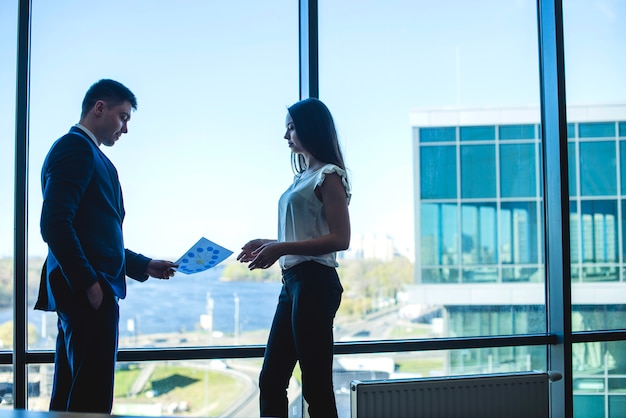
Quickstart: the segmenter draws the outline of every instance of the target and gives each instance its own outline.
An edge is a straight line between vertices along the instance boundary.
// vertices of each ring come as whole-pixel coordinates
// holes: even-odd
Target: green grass
[[[118,398],[126,396],[129,392],[134,382],[142,370],[135,365],[131,365],[128,369],[121,370],[117,370],[115,374],[114,397]]]
[[[443,371],[444,361],[443,355],[442,357],[432,357],[410,358],[398,360],[396,362],[398,372],[405,373],[418,373],[424,376],[429,376],[432,370]]]
[[[145,387],[136,397],[130,398],[126,396],[139,373],[139,369],[124,370],[116,372],[116,385],[115,390],[116,404],[152,404],[159,403],[165,406],[173,403],[187,402],[191,408],[189,414],[205,416],[215,416],[219,415],[239,399],[245,388],[245,383],[227,373],[190,367],[162,365],[156,368]]]
[[[428,337],[430,332],[431,326],[427,324],[409,323],[411,324],[407,324],[399,326],[395,326],[392,330],[389,339],[407,339],[424,338]]]

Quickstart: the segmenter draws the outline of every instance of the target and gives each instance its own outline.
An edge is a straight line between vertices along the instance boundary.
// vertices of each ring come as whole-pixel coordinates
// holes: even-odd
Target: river
[[[151,279],[143,283],[128,279],[128,290],[127,297],[120,301],[120,337],[130,337],[140,334],[174,333],[196,330],[200,328],[201,315],[207,315],[210,311],[208,300],[212,299],[212,331],[226,334],[241,333],[251,331],[269,329],[281,286],[279,282],[264,283],[256,282],[234,282],[220,281],[222,269],[218,267],[198,274],[188,275],[180,273],[168,280]],[[55,334],[56,314],[36,311],[31,308],[28,311],[28,320],[45,340]],[[0,323],[12,320],[13,314],[11,309],[0,310]]]

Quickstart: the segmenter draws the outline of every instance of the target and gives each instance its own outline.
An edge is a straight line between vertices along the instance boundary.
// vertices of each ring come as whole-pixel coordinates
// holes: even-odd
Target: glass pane
[[[116,367],[115,378],[113,414],[127,416],[210,416],[247,417],[258,416],[258,393],[256,381],[261,365],[261,359],[226,359],[216,360],[145,362],[119,362]],[[33,364],[28,367],[28,377],[31,386],[38,390],[29,390],[28,399],[29,410],[38,411],[48,411],[54,364]],[[293,386],[298,386],[294,377]]]
[[[581,261],[582,249],[582,233],[580,225],[580,215],[577,208],[577,203],[570,201],[569,225],[570,229],[570,261],[573,263],[577,263]],[[574,280],[574,275],[572,275],[572,280]]]
[[[616,195],[617,191],[616,156],[615,142],[580,142],[580,161],[581,195],[584,196]]]
[[[626,141],[619,141],[619,150],[620,172],[619,174],[620,178],[620,195],[626,195]]]
[[[189,1],[184,3],[158,2],[147,7],[145,2],[130,3],[117,0],[108,3],[106,8],[73,0],[54,2],[34,0],[32,7],[32,55],[30,132],[30,223],[29,250],[31,259],[48,253],[37,226],[41,209],[40,171],[45,156],[53,142],[79,120],[84,93],[96,81],[107,76],[123,83],[137,95],[138,108],[128,125],[130,131],[112,148],[100,147],[117,168],[124,193],[124,238],[126,247],[153,258],[177,260],[202,236],[236,253],[250,238],[276,236],[277,198],[291,182],[290,151],[283,137],[286,106],[298,101],[298,5],[291,0],[281,0],[267,4],[254,1],[234,2]],[[232,257],[216,268],[192,276],[179,273],[168,281],[151,279],[143,283],[128,279],[128,296],[120,302],[120,346],[133,346],[265,344],[280,285],[280,269],[251,272]],[[53,348],[56,318],[29,308],[30,319],[44,337],[30,344],[30,348]],[[106,36],[94,37],[94,28],[106,28]],[[57,54],[58,50],[82,52],[78,54]],[[28,301],[32,307],[36,293]],[[33,270],[42,264],[32,263]]]
[[[577,196],[577,175],[576,166],[575,162],[577,161],[576,152],[576,144],[572,142],[568,142],[568,188],[570,196]]]
[[[535,132],[535,125],[504,125],[499,127],[499,139],[502,140],[529,139],[535,139],[537,136]]]
[[[438,199],[455,198],[457,195],[457,168],[456,148],[452,146],[440,147],[419,147],[420,157],[420,190],[422,199]]]
[[[456,142],[456,128],[421,128],[419,131],[419,142]]]
[[[626,397],[626,379],[624,372],[626,357],[626,342],[622,341],[614,342],[600,342],[580,343],[573,345],[573,356],[574,418],[614,418],[623,417]],[[581,315],[575,309],[573,319]],[[587,315],[583,313],[583,318]]]
[[[256,381],[261,365],[261,359],[224,359],[217,360],[151,362],[119,362],[116,370],[113,413],[117,415],[184,416],[226,416],[236,418],[246,418],[258,416],[258,389]],[[350,418],[350,383],[355,380],[369,380],[450,376],[489,373],[502,373],[546,370],[545,347],[537,346],[521,346],[462,350],[367,354],[355,355],[337,355],[333,371],[333,384],[340,418]],[[29,411],[47,411],[53,364],[33,364],[28,367],[29,380],[33,383],[28,395]],[[389,334],[394,338],[430,338],[439,335],[438,327],[406,319],[389,329]],[[301,371],[297,366],[289,384],[290,417],[302,417]]]
[[[576,125],[573,123],[568,123],[567,126],[567,135],[568,139],[575,138],[576,136]]]
[[[426,204],[422,206],[421,223],[423,226],[421,230],[421,255],[422,265],[447,265],[458,264],[458,207],[454,204],[444,204]]]
[[[501,197],[531,197],[536,196],[537,178],[535,148],[535,144],[506,144],[500,146],[500,173]],[[525,176],[519,174],[524,172]]]
[[[597,122],[593,123],[579,123],[579,138],[611,138],[615,137],[616,127],[615,122]]]
[[[467,203],[462,205],[461,210],[462,234],[461,242],[462,254],[462,263],[466,265],[477,264],[493,264],[497,262],[497,248],[496,244],[497,232],[496,205],[492,203],[475,204]]]
[[[461,126],[460,129],[460,141],[476,141],[495,140],[495,126]]]
[[[539,209],[541,202],[538,126],[540,122],[536,4],[526,2],[511,3],[494,0],[471,2],[449,0],[434,2],[399,2],[319,1],[320,39],[320,98],[330,105],[346,147],[346,158],[354,180],[354,197],[351,207],[353,235],[375,234],[392,237],[400,256],[404,256],[403,248],[412,248],[408,258],[414,267],[410,281],[399,288],[393,309],[417,312],[442,309],[443,336],[450,336],[449,311],[465,305],[469,313],[494,308],[494,301],[516,311],[544,310],[544,269],[540,259],[543,248]],[[389,286],[393,272],[379,272],[370,279],[379,288]],[[455,327],[454,335],[481,335],[482,327]],[[502,316],[511,325],[492,332],[526,332],[524,327],[513,327],[513,316]],[[345,294],[341,304],[359,305],[358,294]],[[541,330],[546,320],[540,315],[532,321]],[[501,208],[510,215],[502,225]],[[365,92],[368,100],[354,100]],[[529,298],[512,298],[521,292]],[[499,235],[506,230],[504,241]]]
[[[17,23],[17,2],[0,2],[0,40],[0,73],[0,125],[0,189],[0,328],[3,332],[0,336],[0,350],[12,350],[13,332],[13,302],[14,226],[15,140],[16,67]]]
[[[496,198],[496,150],[494,146],[490,145],[476,145],[472,146],[461,146],[461,193],[463,198]]]
[[[1,372],[0,387],[0,410],[12,410],[14,406],[13,381],[13,367],[10,365],[0,365]],[[28,390],[29,394],[37,394],[39,389],[38,383],[32,383],[28,382]]]
[[[570,225],[578,227],[571,230],[572,264],[572,299],[576,330],[624,329],[624,299],[615,296],[624,292],[624,208],[620,201],[624,194],[624,147],[618,140],[620,124],[626,122],[626,107],[623,92],[615,86],[626,85],[626,56],[614,52],[626,49],[626,34],[622,23],[626,17],[626,3],[620,2],[591,3],[577,0],[563,0],[563,6],[568,128],[571,150],[578,149],[578,156],[571,152],[569,157],[570,173],[578,173],[578,190],[570,186],[571,207]],[[603,378],[598,382],[596,377],[575,382],[575,415],[581,417],[599,417],[620,416],[611,406],[617,403],[602,394]],[[606,351],[599,349],[602,343],[592,343],[583,351],[575,355],[575,363],[580,362],[586,369],[585,359],[589,357],[601,369]],[[582,370],[576,364],[573,370]],[[581,390],[588,392],[580,396]]]
[[[404,379],[470,375],[474,374],[520,372],[535,370],[546,370],[545,354],[546,347],[513,347],[436,351],[372,354],[336,356],[336,365],[334,371],[334,384],[340,417],[350,417],[350,382],[356,380],[364,381],[369,380]],[[415,323],[393,331],[397,338],[414,338],[412,335],[433,336],[433,331],[423,324]],[[435,395],[432,402],[437,402]]]
[[[523,264],[538,263],[539,259],[539,250],[538,250],[540,235],[538,219],[537,206],[535,202],[502,202],[500,212],[500,235],[501,239],[500,248],[501,263],[514,264]]]

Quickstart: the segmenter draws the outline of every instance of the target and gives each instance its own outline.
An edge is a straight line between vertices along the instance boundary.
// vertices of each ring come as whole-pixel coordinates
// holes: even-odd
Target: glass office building
[[[543,179],[541,135],[539,108],[500,108],[496,109],[448,109],[417,111],[412,113],[415,186],[416,266],[412,296],[416,303],[441,307],[443,322],[442,333],[448,337],[542,332],[545,327],[545,270],[543,228]],[[569,216],[573,330],[580,331],[620,328],[626,321],[626,279],[624,267],[626,258],[626,105],[570,106],[567,110]],[[615,409],[626,402],[624,379],[626,352],[623,344],[596,342],[575,347],[573,359],[575,397],[580,410],[596,410],[592,405],[605,402]],[[542,351],[526,348],[517,349],[503,348],[482,355],[456,352],[448,360],[452,367],[460,365],[474,371],[484,371],[485,367],[520,362],[526,356],[530,370],[537,367]]]

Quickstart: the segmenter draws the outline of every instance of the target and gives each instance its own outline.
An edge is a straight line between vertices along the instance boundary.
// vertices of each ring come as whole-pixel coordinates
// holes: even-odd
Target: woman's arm
[[[330,232],[323,236],[306,240],[290,242],[280,242],[272,241],[264,243],[249,254],[255,258],[249,264],[250,269],[260,268],[264,269],[270,267],[283,255],[320,255],[347,249],[350,242],[350,225],[347,195],[340,176],[334,172],[327,175],[323,182],[317,189],[323,205]]]

